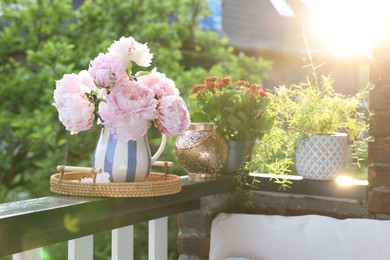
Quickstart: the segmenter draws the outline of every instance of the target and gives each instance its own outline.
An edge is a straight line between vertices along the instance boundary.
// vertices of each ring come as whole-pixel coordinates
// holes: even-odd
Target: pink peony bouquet
[[[131,37],[122,37],[109,47],[107,53],[101,53],[89,63],[89,70],[84,70],[77,74],[65,74],[62,79],[58,80],[54,92],[54,106],[58,109],[59,119],[72,135],[90,129],[94,123],[98,122],[111,129],[115,136],[124,141],[135,140],[144,135],[152,124],[162,133],[168,136],[180,135],[186,130],[190,122],[190,116],[185,104],[174,82],[163,74],[154,69],[150,72],[144,71],[132,74],[132,65],[134,61],[140,67],[149,67],[153,57],[147,45],[138,42]]]

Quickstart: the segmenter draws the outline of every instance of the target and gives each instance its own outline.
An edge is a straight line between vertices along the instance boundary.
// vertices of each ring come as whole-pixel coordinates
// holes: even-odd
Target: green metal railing
[[[52,244],[123,227],[142,222],[200,208],[200,199],[204,196],[234,191],[237,184],[236,179],[232,176],[220,176],[211,180],[190,180],[186,177],[181,177],[182,189],[180,193],[166,196],[142,198],[95,198],[64,196],[52,196],[15,202],[0,204],[0,257]]]

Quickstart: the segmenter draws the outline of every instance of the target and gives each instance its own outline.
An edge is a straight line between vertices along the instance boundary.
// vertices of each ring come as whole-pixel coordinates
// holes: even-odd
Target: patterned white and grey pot
[[[342,171],[345,165],[348,140],[347,134],[341,133],[331,135],[311,135],[297,142],[296,151],[296,167],[298,174],[307,179],[320,180],[331,180],[336,178]]]

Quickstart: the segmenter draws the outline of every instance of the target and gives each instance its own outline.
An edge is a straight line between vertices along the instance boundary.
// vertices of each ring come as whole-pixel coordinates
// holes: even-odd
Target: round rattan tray
[[[62,172],[51,175],[50,180],[50,190],[55,193],[66,195],[100,197],[150,197],[167,195],[177,193],[181,191],[181,182],[179,176],[171,174],[156,173],[151,172],[148,178],[143,182],[117,182],[109,183],[81,182],[81,178],[96,178],[96,173],[83,171],[77,171],[63,172]]]

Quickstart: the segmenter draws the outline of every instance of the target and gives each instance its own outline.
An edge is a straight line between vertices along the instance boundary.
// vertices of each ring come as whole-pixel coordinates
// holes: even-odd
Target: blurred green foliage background
[[[204,77],[212,75],[231,77],[235,80],[244,79],[261,84],[266,77],[271,63],[265,60],[240,53],[228,46],[226,40],[218,37],[218,33],[202,30],[197,21],[210,14],[207,0],[87,0],[76,6],[71,0],[2,0],[0,4],[0,171],[0,203],[16,200],[50,195],[49,179],[58,164],[90,166],[100,129],[96,127],[89,131],[70,136],[58,119],[57,111],[52,104],[55,81],[60,79],[65,73],[75,73],[88,68],[89,61],[105,50],[111,43],[123,36],[132,36],[138,41],[147,43],[155,57],[150,69],[154,67],[175,81],[190,111],[196,106],[188,98],[191,88],[195,85],[203,82]],[[175,161],[174,152],[174,138],[170,138],[166,150],[161,159]],[[174,174],[186,174],[176,165],[174,169]],[[159,143],[159,139],[151,140],[152,151]],[[98,254],[107,254],[107,250],[103,249]],[[178,256],[173,253],[172,259]]]

